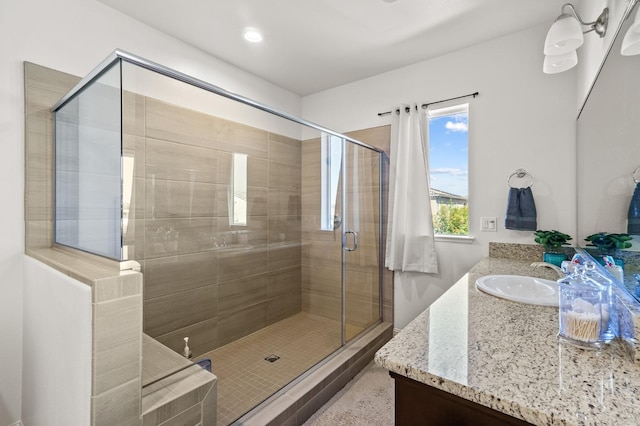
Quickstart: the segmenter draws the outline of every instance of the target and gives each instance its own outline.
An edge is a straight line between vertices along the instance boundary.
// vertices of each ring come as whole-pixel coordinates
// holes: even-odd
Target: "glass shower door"
[[[380,229],[380,208],[379,153],[346,140],[344,146],[343,173],[344,191],[343,204],[344,273],[344,337],[347,342],[370,326],[378,322],[380,318],[380,269],[379,265]]]

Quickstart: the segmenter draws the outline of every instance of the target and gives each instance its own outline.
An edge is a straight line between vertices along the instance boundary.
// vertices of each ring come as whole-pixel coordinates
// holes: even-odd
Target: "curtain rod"
[[[472,97],[474,98],[479,95],[479,92],[475,92],[473,93],[464,95],[447,99],[431,102],[422,104],[421,107],[424,109],[431,105],[435,104],[449,101],[468,97]],[[387,115],[392,113],[392,111],[388,111],[386,112],[382,112],[377,114],[378,116],[382,116]],[[399,111],[397,108],[396,110],[397,114]],[[406,109],[408,113],[408,106]]]

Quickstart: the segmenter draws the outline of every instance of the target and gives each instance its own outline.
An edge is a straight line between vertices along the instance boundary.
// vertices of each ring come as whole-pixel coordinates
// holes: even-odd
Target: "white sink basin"
[[[489,275],[479,278],[476,282],[476,286],[482,291],[495,296],[517,302],[536,305],[547,306],[558,306],[559,302],[558,289],[558,284],[554,281],[532,277],[512,275]]]

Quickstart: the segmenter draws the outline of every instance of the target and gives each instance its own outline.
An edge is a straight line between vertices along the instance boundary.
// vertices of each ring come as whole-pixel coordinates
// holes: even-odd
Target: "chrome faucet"
[[[533,267],[547,267],[552,269],[558,273],[559,278],[564,278],[565,274],[562,270],[562,269],[557,266],[547,262],[534,262],[530,265]]]

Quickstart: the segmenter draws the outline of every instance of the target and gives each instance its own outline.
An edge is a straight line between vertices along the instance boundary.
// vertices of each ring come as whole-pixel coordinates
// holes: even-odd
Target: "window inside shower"
[[[218,378],[218,424],[229,424],[321,362],[359,334],[381,321],[380,274],[381,214],[380,153],[366,145],[264,108],[258,108],[119,58],[56,110],[56,242],[118,260],[137,260],[144,276],[143,306],[144,334],[178,354],[183,354],[186,336],[194,361],[211,359],[212,371]],[[142,378],[145,385],[157,380],[158,376]]]

